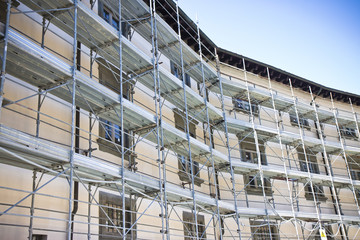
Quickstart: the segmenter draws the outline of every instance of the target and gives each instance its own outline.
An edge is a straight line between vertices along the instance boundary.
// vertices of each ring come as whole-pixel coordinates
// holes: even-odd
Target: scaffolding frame
[[[259,127],[254,121],[255,117],[251,107],[249,111],[250,124],[228,118],[224,97],[224,90],[230,83],[222,77],[219,58],[214,50],[215,70],[203,60],[202,45],[198,23],[196,29],[199,54],[192,54],[199,59],[194,62],[185,61],[185,55],[192,51],[182,40],[179,7],[176,1],[177,43],[167,43],[167,47],[159,46],[160,40],[157,23],[162,30],[165,26],[156,10],[158,1],[151,0],[148,7],[150,16],[136,19],[137,26],[150,23],[152,58],[147,57],[122,36],[122,22],[131,22],[123,16],[125,8],[121,0],[117,1],[117,9],[111,9],[119,15],[119,31],[110,31],[117,37],[110,43],[106,43],[102,46],[118,43],[113,49],[102,52],[101,45],[94,47],[91,40],[84,43],[90,49],[90,75],[88,79],[78,68],[78,53],[83,54],[78,46],[79,39],[84,39],[83,33],[77,32],[85,29],[83,20],[78,21],[80,15],[87,11],[82,3],[73,0],[73,6],[56,9],[33,9],[32,13],[48,12],[55,24],[59,24],[56,13],[74,11],[73,15],[69,14],[73,21],[72,38],[72,61],[68,65],[48,55],[49,64],[56,61],[55,66],[71,80],[49,85],[47,89],[40,89],[33,95],[5,104],[5,107],[17,104],[34,96],[38,96],[36,115],[36,133],[34,138],[17,130],[1,125],[1,134],[12,143],[6,144],[2,140],[0,150],[18,161],[9,164],[5,158],[0,162],[32,170],[33,175],[32,190],[28,192],[27,197],[17,202],[1,213],[0,217],[8,215],[21,217],[21,214],[9,214],[10,210],[17,208],[26,198],[31,197],[30,210],[29,216],[28,237],[32,239],[35,219],[41,219],[41,216],[35,216],[35,196],[41,188],[62,175],[69,185],[68,207],[65,233],[69,240],[73,238],[75,224],[84,224],[73,219],[74,215],[84,217],[73,212],[73,206],[79,203],[88,205],[88,214],[86,218],[87,229],[86,234],[88,239],[92,238],[91,227],[102,225],[92,222],[91,207],[96,206],[100,208],[121,238],[125,240],[136,226],[137,222],[144,216],[152,216],[146,212],[156,201],[159,205],[161,222],[160,233],[164,240],[178,235],[171,232],[170,222],[179,221],[170,217],[173,211],[184,224],[176,209],[180,206],[191,208],[194,220],[196,239],[203,239],[204,233],[199,232],[198,215],[202,210],[211,216],[209,223],[203,225],[206,233],[212,220],[215,239],[224,239],[223,218],[230,217],[235,219],[236,231],[228,229],[233,239],[232,231],[236,232],[240,239],[246,235],[241,229],[240,217],[244,216],[248,218],[260,216],[265,219],[270,238],[272,238],[270,219],[280,221],[279,226],[288,219],[294,224],[296,231],[296,238],[301,239],[297,227],[298,221],[315,218],[295,211],[289,180],[290,176],[301,178],[301,173],[288,170],[283,149],[283,137],[285,143],[290,142],[280,129],[276,106],[279,102],[274,93],[268,67],[267,72],[269,92],[261,97],[272,101],[264,102],[264,106],[273,108],[276,127],[276,131]],[[310,184],[317,216],[317,225],[312,230],[323,229],[323,221],[333,221],[339,223],[342,232],[341,236],[347,238],[344,222],[359,222],[358,217],[342,216],[336,189],[341,183],[351,187],[357,209],[360,214],[356,192],[360,185],[352,179],[346,153],[360,152],[356,149],[349,149],[344,145],[333,100],[331,95],[332,108],[340,143],[332,148],[341,149],[346,166],[348,180],[334,178],[327,154],[327,147],[320,133],[321,145],[329,175],[325,180],[330,186],[335,197],[337,217],[323,215],[314,190],[313,180],[324,180],[322,176],[313,176],[310,170],[306,149],[312,140],[305,139],[300,121],[300,108],[295,97],[290,78],[289,80],[299,133],[307,167],[306,184]],[[68,101],[71,109],[70,140],[69,150],[62,150],[56,155],[48,157],[60,148],[54,147],[46,151],[43,146],[51,146],[51,142],[39,138],[41,108],[47,94],[52,92]],[[131,147],[115,146],[122,156],[120,165],[103,163],[92,157],[92,136],[93,118],[100,123],[100,117],[107,117],[111,120],[117,119],[121,132],[121,144],[131,133],[125,133],[125,126],[132,126],[139,137]],[[116,66],[112,74],[119,79],[119,94],[111,94],[103,88],[95,92],[102,96],[108,94],[107,98],[115,100],[100,110],[95,110],[93,106],[98,106],[85,96],[86,90],[98,88],[100,84],[92,83],[92,65],[95,59],[93,52],[107,58],[106,63],[107,67]],[[264,209],[245,208],[238,205],[238,197],[242,191],[237,191],[236,180],[239,169],[255,171],[260,175],[262,190]],[[156,165],[158,169],[158,179],[136,173],[134,169],[126,170],[125,155],[130,152],[135,152],[135,145],[144,140],[152,142],[157,149]],[[232,156],[228,124],[232,126],[240,126],[254,135],[257,159],[257,165],[245,165]],[[166,176],[168,171],[166,147],[176,155],[185,153],[189,157],[191,185],[190,189],[182,189],[169,182]],[[291,204],[291,212],[283,212],[275,210],[275,202],[271,205],[265,193],[265,177],[275,173],[285,176]],[[155,117],[124,97],[123,85],[133,79],[153,89],[154,109]],[[12,1],[8,0],[3,49],[0,96],[0,116],[2,116],[4,83],[6,79],[6,66],[9,41],[11,46],[30,46],[31,43],[10,28],[10,12]],[[271,132],[270,138],[277,136],[280,147],[283,170],[262,166],[258,133]],[[95,195],[99,187],[106,187],[118,193],[121,198],[121,209],[115,207],[113,210],[121,210],[121,226],[117,225],[105,211],[107,207],[100,204]],[[76,114],[81,112],[77,106],[84,107],[89,110],[89,131],[83,131],[89,135],[89,148],[86,156],[76,153],[76,132],[81,129],[76,125]],[[163,116],[162,110],[165,101],[184,106],[186,129],[185,135],[168,124]],[[163,49],[179,49],[182,83],[178,82],[161,67],[159,62]],[[215,198],[195,190],[194,178],[199,174],[194,172],[194,157],[205,156],[201,170],[206,167],[209,175],[209,187],[215,186]],[[218,195],[217,173],[215,169],[230,174],[232,202],[221,200]],[[206,124],[206,129],[209,139],[209,147],[190,137],[189,124],[194,118]],[[144,59],[145,64],[129,79],[124,80],[124,68],[131,51]],[[224,130],[226,155],[213,148],[211,124],[220,131]],[[203,84],[203,99],[186,86],[185,73],[191,73],[193,77]],[[241,87],[246,95],[249,106],[253,104],[253,95],[260,96],[248,83],[245,59],[242,58],[245,84]],[[126,195],[135,196],[135,209],[137,204],[137,198],[141,198],[140,206],[144,198],[147,202],[143,212],[126,209]],[[41,46],[38,50],[35,45],[31,48],[44,54],[48,51],[45,45],[45,34],[51,21],[43,17]],[[75,180],[82,184],[88,195],[87,202],[77,199],[73,194]],[[207,90],[214,90],[219,96],[221,111],[207,101]],[[317,129],[321,134],[320,123],[325,119],[318,110],[310,88],[313,106],[313,116],[317,124]],[[126,216],[128,212],[141,215],[128,228]],[[33,143],[43,148],[29,151],[18,143]],[[136,123],[130,124],[129,111],[144,123],[140,126]],[[162,85],[165,81],[172,82],[179,88],[174,87],[169,91]],[[44,174],[55,175],[50,180],[40,186]],[[350,101],[358,136],[360,136],[357,117]],[[66,87],[69,98],[59,91]],[[118,60],[109,54],[116,49]],[[173,94],[182,94],[182,98],[172,99]],[[62,167],[52,169],[51,163]],[[143,76],[150,74],[152,82]],[[36,177],[41,172],[40,180],[36,183]],[[92,193],[92,186],[96,186],[95,193]],[[36,161],[33,156],[42,155]],[[93,176],[89,169],[97,174]],[[172,144],[165,145],[173,139]],[[89,87],[82,91],[83,86]],[[201,101],[201,107],[196,106]],[[50,220],[58,220],[51,218],[44,218]],[[249,235],[255,236],[256,232]],[[214,77],[218,80],[213,82]]]

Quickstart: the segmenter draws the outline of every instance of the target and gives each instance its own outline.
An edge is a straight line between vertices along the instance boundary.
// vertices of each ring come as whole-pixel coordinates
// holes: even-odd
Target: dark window
[[[113,11],[109,8],[102,3],[104,2],[99,1],[99,15],[107,22],[111,25],[117,30],[119,30],[119,19],[117,15],[117,12]],[[130,26],[131,25],[126,22],[122,22],[121,24],[122,35],[127,38],[131,37],[130,36],[131,31]]]
[[[250,105],[248,101],[249,100],[246,100],[238,98],[233,98],[233,102],[234,108],[235,111],[239,111],[244,112],[250,114]],[[252,112],[255,115],[257,115],[259,111],[258,106],[257,104],[251,104]]]
[[[351,128],[347,127],[341,127],[340,130],[341,136],[348,139],[357,139],[357,136],[356,129]]]
[[[307,157],[308,162],[309,170],[310,173],[314,173],[318,174],[320,173],[317,161],[316,155],[309,153],[311,152],[306,152],[306,158],[305,157],[304,152],[302,148],[298,148],[297,150],[300,167],[300,170],[304,172],[308,172],[308,168],[306,163],[306,159]],[[327,199],[324,193],[323,186],[315,184],[313,184],[313,187],[316,198],[320,201],[326,201]],[[305,198],[308,200],[313,200],[313,197],[310,183],[305,184]]]
[[[252,240],[276,240],[280,239],[279,236],[279,235],[276,225],[277,227],[277,224],[272,222],[268,223],[270,224],[270,228],[267,222],[254,221],[250,221],[251,227]]]
[[[206,239],[206,230],[205,220],[203,215],[197,215],[197,218],[198,234],[196,237],[196,226],[195,221],[194,214],[193,214],[189,212],[183,212],[183,220],[184,234],[184,238],[185,240],[202,239]]]
[[[189,158],[185,156],[179,155],[178,156],[178,166],[179,170],[178,174],[181,181],[187,182],[191,182],[191,163]],[[186,132],[186,127],[185,114],[176,109],[174,111],[175,127],[180,130],[184,132]],[[205,181],[200,178],[199,167],[199,163],[195,161],[193,161],[193,174],[195,175],[194,180],[196,185],[200,185]],[[195,123],[191,122],[189,122],[189,133],[191,137],[196,138],[196,127]]]
[[[181,72],[181,68],[174,63],[175,62],[170,61],[170,65],[171,73],[176,77],[182,81],[183,80]],[[189,87],[191,87],[191,80],[189,75],[185,73],[185,84]]]
[[[103,125],[105,129],[104,128],[105,135],[105,139],[106,139],[120,145],[122,144],[121,141],[121,133],[122,135],[121,127],[106,120],[103,120]],[[125,146],[127,146],[129,145],[128,140],[128,136],[125,132],[124,135]]]
[[[354,161],[349,162],[349,163],[351,178],[354,180],[360,181],[360,164],[357,162],[360,162],[360,161],[359,157],[353,157],[354,159]],[[356,189],[355,189],[358,202],[360,205],[360,190]]]
[[[199,95],[203,97],[204,97],[204,88],[203,90],[204,86],[202,83],[197,83],[197,88],[199,92]],[[209,101],[209,91],[206,87],[205,92],[206,90],[206,100]]]
[[[33,234],[32,236],[32,240],[47,240],[47,238],[48,240],[47,235],[39,234]]]
[[[99,83],[100,83],[118,94],[120,94],[120,82],[119,69],[114,66],[110,63],[101,58],[98,58],[97,61],[98,65],[99,77]],[[132,81],[128,81],[126,80],[126,76],[123,75],[123,86],[122,84],[123,97],[129,100],[131,100],[134,93],[134,84]]]
[[[252,138],[247,138],[242,140],[240,144],[241,150],[241,159],[243,162],[247,162],[255,164],[258,164],[258,156],[256,151],[255,140]],[[246,186],[246,193],[254,195],[263,195],[262,188],[261,179],[259,174],[255,176],[251,175],[244,175],[244,183]],[[261,161],[261,165],[267,165],[267,161],[265,152],[265,148],[263,142],[259,142],[259,146]],[[272,193],[271,183],[269,178],[264,178],[264,190],[267,195],[271,195]]]
[[[310,125],[308,119],[302,118],[299,116],[300,124],[301,127],[305,128],[310,129]],[[296,126],[298,126],[298,119],[296,115],[297,114],[290,113],[290,121],[291,125]]]
[[[100,233],[99,239],[104,240],[112,239],[116,239],[120,236],[118,232],[122,233],[123,220],[123,216],[122,199],[120,196],[100,191],[99,196],[99,202],[101,206],[99,209],[99,235]],[[136,212],[134,211],[135,207],[135,203],[130,200],[132,199],[126,198],[125,201],[125,222],[126,231],[128,231],[136,219]],[[127,234],[126,239],[136,239],[136,226],[133,226]]]
[[[121,138],[122,130],[121,132],[121,127],[109,121],[104,119],[100,119],[99,130],[99,134],[100,138],[96,139],[99,145],[99,149],[100,151],[104,151],[115,155],[121,156],[121,144],[122,146]],[[130,139],[128,131],[124,131],[124,142],[125,152],[130,145]],[[127,154],[128,157],[131,154]],[[126,159],[129,160],[131,159]]]

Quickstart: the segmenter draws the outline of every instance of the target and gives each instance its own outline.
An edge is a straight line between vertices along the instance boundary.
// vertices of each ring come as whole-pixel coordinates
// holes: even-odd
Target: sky
[[[202,30],[217,46],[262,62],[323,85],[360,95],[360,0],[178,0],[179,7],[183,9],[191,19],[195,21],[197,16],[199,21],[199,25]]]

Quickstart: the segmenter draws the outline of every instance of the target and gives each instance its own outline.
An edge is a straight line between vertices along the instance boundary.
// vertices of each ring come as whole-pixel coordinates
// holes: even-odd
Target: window
[[[32,240],[47,240],[47,238],[48,240],[47,235],[39,234],[33,234],[32,236]]]
[[[241,152],[241,159],[243,162],[247,162],[255,164],[258,164],[258,159],[256,149],[255,142],[253,138],[247,138],[242,140],[240,144]],[[252,175],[244,175],[244,183],[247,194],[258,195],[263,195],[262,188],[261,179],[259,175],[254,176]],[[265,148],[263,142],[259,142],[259,147],[261,158],[261,165],[267,165],[267,161],[265,152]],[[265,192],[268,196],[272,194],[271,184],[270,179],[264,177],[264,186]]]
[[[248,100],[246,100],[238,98],[233,98],[233,102],[234,108],[235,111],[239,111],[244,112],[250,114],[250,106]],[[258,105],[256,104],[251,104],[252,112],[255,116],[256,115],[259,113]]]
[[[121,144],[122,146],[121,138],[122,130],[121,132],[121,127],[109,121],[104,119],[100,119],[101,123],[99,125],[99,134],[100,138],[96,139],[99,145],[99,149],[100,151],[104,151],[115,155],[121,156],[121,152],[119,151]],[[124,133],[124,147],[129,149],[130,143],[129,134],[126,130]]]
[[[340,132],[342,137],[349,139],[357,139],[357,134],[355,129],[347,127],[340,127]]]
[[[99,194],[99,202],[102,208],[103,209],[99,208],[99,239],[104,240],[113,239],[119,236],[118,230],[122,234],[122,225],[123,216],[122,205],[122,199],[120,196],[100,191]],[[135,203],[130,198],[126,198],[125,201],[125,222],[126,231],[128,231],[132,225],[136,220],[136,214],[134,211],[135,207]],[[136,239],[136,226],[133,226],[126,236],[126,239]]]
[[[181,68],[174,63],[175,62],[170,61],[170,65],[171,73],[176,77],[182,81],[183,79],[181,73]],[[190,77],[186,72],[185,75],[185,84],[189,87],[191,88],[191,81]]]
[[[302,118],[299,116],[300,124],[301,127],[305,128],[310,129],[310,125],[308,119]],[[295,113],[290,113],[290,121],[291,125],[296,126],[298,126],[298,121],[297,117]]]
[[[197,83],[197,88],[199,92],[199,95],[202,97],[204,97],[204,84],[200,83]],[[208,88],[205,89],[206,93],[206,99],[209,103],[209,92]]]
[[[197,235],[196,237],[196,226],[195,221],[194,214],[189,212],[183,212],[183,219],[184,235],[184,239],[186,240],[199,239],[206,239],[206,233],[205,220],[203,215],[197,215],[198,237]]]
[[[185,156],[179,155],[178,156],[178,166],[179,170],[178,174],[181,181],[187,182],[191,182],[191,169],[193,173],[193,174],[197,176],[194,177],[194,183],[199,186],[205,181],[200,178],[199,167],[199,163],[195,161],[193,161],[193,168],[192,170],[191,167],[191,163],[189,158]],[[186,132],[186,127],[185,114],[176,108],[174,111],[175,127],[180,130],[184,132]],[[197,122],[189,122],[189,133],[191,137],[196,138],[196,126]]]
[[[353,157],[354,159],[354,161],[349,162],[350,173],[351,175],[352,180],[355,180],[360,181],[360,164],[357,162],[360,162],[360,161],[359,157]],[[355,190],[358,202],[359,205],[360,203],[360,190],[356,189]]]
[[[264,221],[263,222],[259,221],[250,221],[252,238],[254,240],[276,240],[280,239],[279,236],[279,235],[276,225],[277,227],[277,224],[272,222],[269,223]],[[269,227],[270,225],[270,229]]]
[[[115,92],[119,94],[120,92],[120,84],[119,69],[114,66],[110,63],[101,58],[96,59],[98,63],[99,79],[99,83],[100,83]],[[126,77],[124,75],[123,78],[123,97],[129,100],[131,100],[132,96],[134,93],[134,83],[129,81],[126,81]]]
[[[360,164],[357,162],[360,161],[359,157],[353,157],[358,159],[357,160],[357,161],[352,162],[354,161],[349,162],[350,171],[352,179],[355,180],[360,180]]]
[[[107,22],[113,27],[117,30],[119,30],[119,19],[117,15],[117,10],[113,11],[105,5],[104,6],[103,2],[99,1],[99,8],[98,6],[99,15]],[[129,40],[131,31],[130,26],[131,25],[126,22],[122,22],[121,24],[122,35],[127,38],[128,38]]]
[[[306,157],[308,161],[309,168],[309,172],[319,174],[320,172],[318,167],[316,155],[312,154],[311,153],[307,151],[306,153]],[[304,153],[303,148],[299,147],[297,150],[300,167],[300,170],[304,172],[308,172],[308,170]],[[327,199],[324,193],[323,186],[315,184],[313,184],[314,194],[315,192],[316,198],[320,201],[326,201]],[[309,183],[305,185],[305,198],[308,200],[313,200],[312,189],[311,191],[311,186]]]

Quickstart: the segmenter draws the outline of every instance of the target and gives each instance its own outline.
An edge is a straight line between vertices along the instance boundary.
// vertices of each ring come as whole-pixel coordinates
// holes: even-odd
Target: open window
[[[243,162],[247,162],[255,164],[258,164],[258,155],[256,149],[255,140],[252,138],[244,138],[240,144],[241,152],[241,159]],[[244,183],[247,194],[257,195],[261,195],[263,194],[262,190],[262,186],[261,179],[259,174],[255,175],[244,175]],[[265,151],[264,142],[260,141],[259,140],[260,159],[262,165],[267,165],[267,161]],[[264,178],[264,188],[266,195],[272,195],[272,190],[271,183],[269,178]]]
[[[305,157],[303,148],[299,147],[297,149],[298,158],[300,166],[300,170],[304,172],[308,172],[313,173],[319,174],[320,173],[317,161],[316,155],[315,155],[308,151],[306,151],[306,157]],[[327,199],[325,196],[323,186],[315,184],[313,184],[313,187],[315,195],[317,200],[322,201],[326,201]],[[305,190],[305,198],[308,200],[313,200],[313,196],[310,183],[307,183],[304,188]],[[308,166],[306,163],[306,158],[308,162]],[[308,168],[309,165],[309,170]]]
[[[305,118],[302,118],[300,115],[299,118],[300,126],[303,128],[305,128],[309,130],[311,129],[309,122],[309,120]],[[297,119],[296,113],[291,113],[289,114],[290,118],[290,122],[292,126],[296,126],[297,128],[298,124],[298,117]]]
[[[193,161],[193,168],[191,168],[191,164],[190,159],[186,156],[178,155],[178,166],[179,170],[178,173],[180,180],[187,183],[191,182],[191,171],[194,175],[194,184],[195,184],[199,186],[205,181],[200,178],[200,174],[199,163],[195,161]],[[186,132],[186,123],[185,114],[179,110],[178,109],[174,109],[174,113],[175,125],[176,128],[184,132]],[[192,120],[189,124],[189,133],[191,137],[196,138],[196,126],[197,122],[194,121],[196,120]]]
[[[184,239],[186,240],[199,239],[206,239],[206,230],[205,219],[203,215],[197,215],[198,235],[196,235],[196,226],[195,221],[194,214],[189,212],[183,212],[183,219],[184,235]]]
[[[273,222],[267,223],[269,222],[263,221],[250,221],[251,229],[252,240],[278,240],[280,239],[279,234],[277,228],[277,224]]]
[[[232,99],[233,105],[233,109],[236,111],[244,112],[245,113],[250,114],[250,105],[247,99],[235,98]],[[253,115],[258,115],[259,111],[258,105],[253,103],[251,104],[251,108]]]
[[[119,232],[122,233],[123,221],[123,213],[122,198],[117,195],[105,192],[99,191],[99,201],[101,208],[99,206],[99,240],[106,240],[115,239],[119,237]],[[132,226],[136,220],[136,207],[135,200],[126,197],[125,202],[125,223],[126,231],[130,230],[129,231],[125,239],[136,239],[136,225]]]

